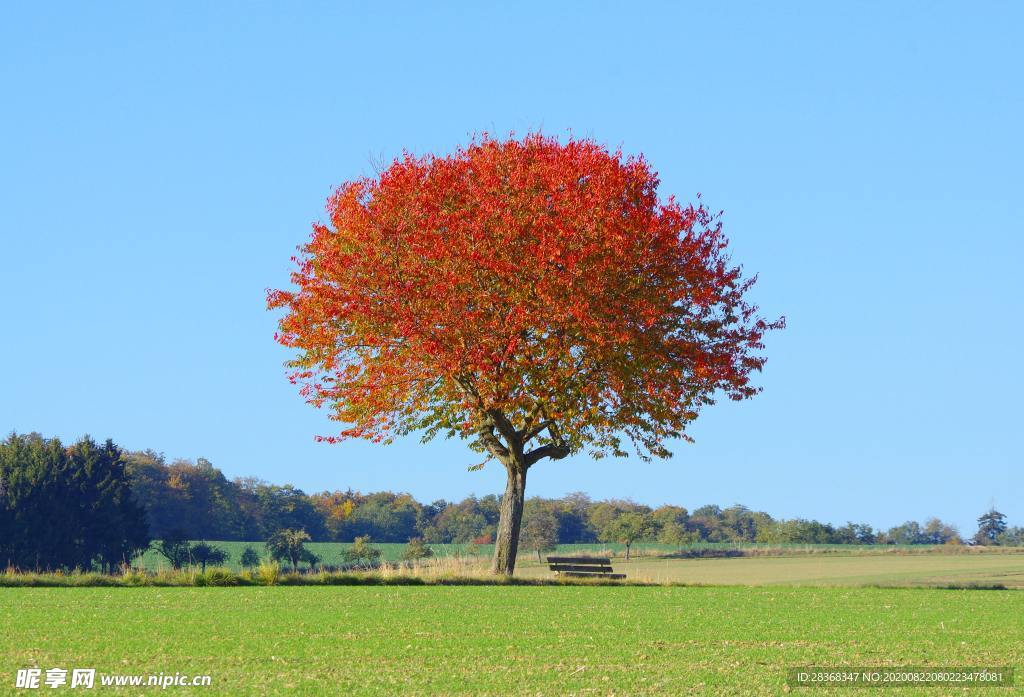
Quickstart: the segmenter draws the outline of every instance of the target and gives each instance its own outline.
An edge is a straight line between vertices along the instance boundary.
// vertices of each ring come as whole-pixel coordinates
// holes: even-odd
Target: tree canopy
[[[782,323],[761,320],[744,296],[754,281],[729,262],[721,222],[705,209],[657,199],[658,178],[642,157],[625,157],[588,140],[559,141],[535,134],[520,140],[481,139],[447,157],[405,155],[375,179],[359,179],[341,186],[328,202],[329,224],[316,224],[292,278],[297,289],[270,291],[269,305],[286,309],[277,340],[300,351],[290,376],[313,405],[330,407],[344,428],[326,440],[361,436],[378,442],[421,429],[471,437],[480,450],[503,455],[511,440],[538,445],[524,455],[527,462],[589,448],[594,455],[624,455],[623,434],[641,456],[667,456],[666,439],[678,437],[718,390],[738,400],[757,393],[748,376],[765,363],[758,354],[764,332]]]

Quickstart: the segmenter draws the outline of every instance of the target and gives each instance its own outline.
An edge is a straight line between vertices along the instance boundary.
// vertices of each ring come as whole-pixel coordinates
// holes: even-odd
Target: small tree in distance
[[[371,546],[369,534],[364,536],[356,537],[352,545],[343,552],[343,557],[347,562],[355,564],[358,566],[371,566],[377,563],[382,555],[381,549]]]
[[[945,523],[936,517],[927,520],[922,531],[925,544],[946,545],[953,545],[962,543],[958,530],[955,526]]]
[[[648,536],[652,528],[649,515],[634,511],[626,511],[612,518],[602,532],[603,541],[610,542],[617,542],[625,545],[625,558],[629,560],[632,546],[636,541]]]
[[[248,569],[258,566],[261,562],[260,556],[257,551],[250,546],[247,546],[243,551],[239,560],[242,567]]]
[[[154,549],[169,562],[174,569],[179,569],[192,562],[191,547],[187,534],[182,528],[177,528],[168,532],[162,540],[154,543]]]
[[[411,538],[402,553],[401,559],[405,561],[413,561],[428,558],[433,556],[433,551],[429,546],[425,544],[422,538]]]
[[[974,537],[976,544],[987,545],[996,544],[999,537],[1007,528],[1006,520],[1006,516],[993,507],[978,518],[978,530]]]
[[[652,526],[657,533],[657,538],[659,542],[670,545],[681,551],[685,544],[696,541],[699,537],[696,531],[690,531],[687,525],[689,514],[685,508],[678,506],[666,504],[654,510],[651,514],[651,520]]]
[[[1018,526],[1009,527],[997,537],[996,544],[1007,546],[1019,547],[1024,546],[1024,527]]]
[[[659,177],[642,157],[626,157],[590,140],[529,134],[523,139],[495,140],[485,136],[445,157],[403,155],[378,176],[343,184],[328,202],[329,224],[314,224],[311,241],[302,248],[292,280],[296,289],[268,291],[268,306],[285,310],[276,339],[297,352],[290,377],[310,404],[331,409],[331,418],[345,425],[328,442],[361,437],[380,444],[414,432],[455,435],[469,440],[471,449],[499,462],[507,474],[491,566],[495,574],[514,573],[529,468],[546,459],[558,460],[586,450],[594,457],[637,455],[645,460],[670,457],[669,442],[686,438],[685,427],[721,395],[740,401],[760,392],[749,377],[764,366],[762,337],[784,321],[764,321],[746,297],[754,281],[731,263],[719,217],[704,208],[658,197]]]
[[[305,530],[285,528],[277,531],[266,541],[266,547],[271,557],[277,561],[288,560],[294,570],[298,570],[300,562],[304,560],[306,553],[305,543],[310,541],[310,537]]]
[[[536,553],[538,562],[542,561],[541,552],[556,550],[558,544],[559,524],[558,518],[552,510],[546,506],[534,505],[531,510],[528,506],[519,543],[522,548]]]
[[[225,563],[230,557],[229,553],[220,548],[209,545],[206,541],[202,541],[191,546],[191,557],[193,562],[201,565],[202,572],[205,573],[207,564],[217,565]]]
[[[664,524],[658,534],[658,541],[672,546],[681,552],[683,547],[688,544],[698,541],[699,536],[695,532],[687,530],[686,526],[675,521]]]
[[[303,550],[302,560],[308,564],[311,570],[315,571],[320,565],[322,561],[321,557],[307,548]]]

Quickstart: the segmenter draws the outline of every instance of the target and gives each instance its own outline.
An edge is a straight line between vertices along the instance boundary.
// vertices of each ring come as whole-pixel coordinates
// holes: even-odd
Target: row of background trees
[[[253,478],[228,479],[206,459],[166,461],[162,454],[148,451],[126,453],[127,471],[138,500],[147,512],[154,537],[160,538],[186,521],[192,538],[232,540],[263,540],[282,528],[305,529],[314,541],[350,541],[366,535],[377,542],[404,542],[417,537],[432,543],[486,542],[493,538],[499,515],[500,498],[495,495],[471,496],[457,502],[441,500],[423,504],[408,494],[385,491],[365,494],[351,490],[308,494],[290,485],[278,486]],[[558,544],[608,542],[635,536],[635,540],[680,545],[701,542],[747,542],[830,544],[943,544],[967,541],[982,544],[1024,544],[1021,528],[1008,528],[1001,513],[981,523],[981,534],[964,541],[956,527],[935,518],[921,522],[910,521],[884,531],[867,524],[850,523],[840,526],[803,519],[779,519],[739,504],[724,508],[710,504],[691,511],[671,504],[654,508],[626,500],[595,501],[581,492],[555,499],[531,498],[525,506],[524,528],[556,530]]]
[[[112,566],[129,559],[153,539],[268,540],[281,530],[302,530],[311,540],[351,542],[360,537],[378,542],[487,543],[493,540],[498,521],[500,500],[496,495],[470,496],[458,502],[440,500],[425,504],[404,493],[339,491],[308,494],[290,485],[278,486],[252,478],[229,479],[207,459],[170,461],[155,451],[125,452],[109,441],[101,445],[86,437],[69,447],[36,434],[12,435],[0,445],[0,561],[30,568]],[[936,518],[919,523],[913,521],[879,532],[869,525],[850,523],[840,526],[803,519],[781,519],[738,505],[722,508],[713,504],[691,511],[671,504],[653,508],[627,500],[592,501],[586,494],[576,493],[556,499],[530,498],[525,507],[521,546],[538,552],[555,544],[609,542],[659,542],[680,547],[696,542],[846,544],[947,544],[964,542],[956,528]],[[1024,528],[1007,526],[1005,516],[993,509],[979,519],[979,530],[967,543],[1024,545]]]
[[[304,530],[280,529],[268,538],[264,546],[269,559],[285,564],[298,571],[303,564],[312,569],[327,568],[336,569],[342,566],[349,568],[371,568],[379,563],[383,555],[380,549],[372,545],[369,536],[358,537],[340,553],[341,566],[329,559],[326,567],[324,559],[305,545],[312,540]],[[203,541],[191,541],[175,532],[152,546],[174,569],[197,566],[205,573],[208,565],[221,565],[232,559],[231,553],[222,547]],[[433,550],[419,538],[412,538],[399,557],[404,562],[426,559],[433,556]],[[245,569],[251,569],[262,564],[265,558],[253,545],[247,545],[238,556],[238,565]]]

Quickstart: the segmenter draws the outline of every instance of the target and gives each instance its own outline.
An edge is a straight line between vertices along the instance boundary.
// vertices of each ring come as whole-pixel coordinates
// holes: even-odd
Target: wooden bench
[[[614,574],[610,559],[606,557],[560,557],[548,556],[547,560],[549,564],[549,569],[560,576],[617,579],[625,578],[625,574]]]

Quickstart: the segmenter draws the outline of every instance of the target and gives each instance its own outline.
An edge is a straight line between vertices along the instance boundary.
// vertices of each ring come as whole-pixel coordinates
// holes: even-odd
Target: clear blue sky
[[[402,151],[447,151],[476,130],[572,132],[645,154],[662,175],[663,191],[723,209],[736,260],[762,276],[754,294],[767,315],[787,315],[789,328],[769,338],[762,396],[709,409],[691,431],[697,442],[660,464],[574,458],[533,468],[527,493],[553,496],[576,490],[658,504],[742,503],[778,515],[889,525],[937,514],[973,533],[975,517],[992,503],[1024,525],[1021,429],[1021,293],[1024,90],[1020,3],[775,3],[522,4],[506,9],[469,2],[434,10],[422,4],[387,5],[211,3],[21,3],[0,9],[0,294],[2,300],[0,428],[74,438],[84,433],[177,457],[206,457],[230,476],[252,475],[305,488],[403,489],[425,500],[501,491],[502,471],[466,472],[476,458],[459,442],[323,445],[312,440],[332,427],[287,384],[263,290],[286,283],[295,246],[303,242],[332,188]]]

